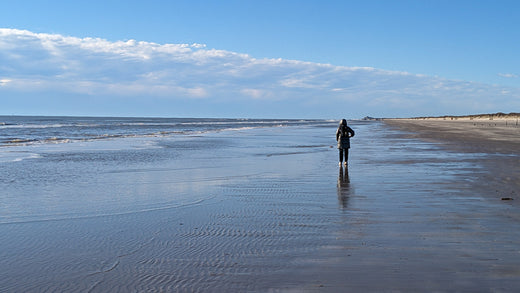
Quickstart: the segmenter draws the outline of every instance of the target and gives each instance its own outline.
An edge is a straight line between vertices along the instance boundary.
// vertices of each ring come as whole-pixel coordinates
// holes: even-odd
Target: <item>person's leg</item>
[[[348,162],[349,150],[347,147],[345,150],[345,162]]]
[[[342,163],[343,161],[343,149],[339,149],[339,162]]]

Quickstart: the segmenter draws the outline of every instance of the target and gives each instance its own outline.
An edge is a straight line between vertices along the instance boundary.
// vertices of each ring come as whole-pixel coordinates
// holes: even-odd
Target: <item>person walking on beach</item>
[[[350,146],[350,137],[354,137],[355,133],[347,124],[347,121],[343,118],[340,123],[336,133],[337,147],[339,150],[339,165],[341,166],[343,162],[343,158],[345,160],[344,164],[347,165],[348,163],[348,154]]]

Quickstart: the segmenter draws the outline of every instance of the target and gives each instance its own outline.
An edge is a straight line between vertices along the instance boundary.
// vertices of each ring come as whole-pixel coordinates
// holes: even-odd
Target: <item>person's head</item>
[[[347,125],[347,123],[346,119],[342,119],[340,123],[340,125],[345,126]]]

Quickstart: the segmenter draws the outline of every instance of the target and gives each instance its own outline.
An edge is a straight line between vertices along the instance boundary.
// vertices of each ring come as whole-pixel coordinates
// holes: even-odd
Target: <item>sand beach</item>
[[[506,199],[517,195],[520,190],[520,145],[520,115],[515,114],[498,116],[490,114],[488,115],[480,115],[456,117],[449,116],[436,118],[392,119],[385,119],[386,124],[409,132],[407,136],[441,144],[447,149],[461,152],[478,153],[483,154],[480,163],[489,170],[488,175],[482,178],[483,187],[489,189],[492,195]]]
[[[2,190],[0,211],[0,292],[513,292],[520,287],[520,212],[518,204],[519,177],[518,128],[481,126],[468,122],[400,120],[352,121],[348,124],[355,130],[348,167],[338,167],[335,134],[337,123],[327,121],[295,126],[250,128],[162,137],[128,138],[1,149],[20,158],[2,161],[0,185]]]
[[[385,119],[385,122],[390,125],[395,125],[409,131],[415,132],[414,136],[419,138],[430,139],[455,146],[459,145],[467,151],[471,151],[493,153],[518,154],[520,151],[520,114],[483,114],[481,115],[430,117],[406,119]]]

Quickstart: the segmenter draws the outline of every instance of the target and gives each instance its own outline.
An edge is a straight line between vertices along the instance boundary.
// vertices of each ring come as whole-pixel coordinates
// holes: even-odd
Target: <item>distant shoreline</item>
[[[454,115],[432,116],[411,117],[409,118],[382,118],[385,120],[394,120],[392,119],[403,120],[409,119],[418,120],[459,120],[501,120],[520,119],[520,113],[515,113],[513,112],[509,113],[505,113],[497,112],[499,113],[484,114],[462,115]]]

